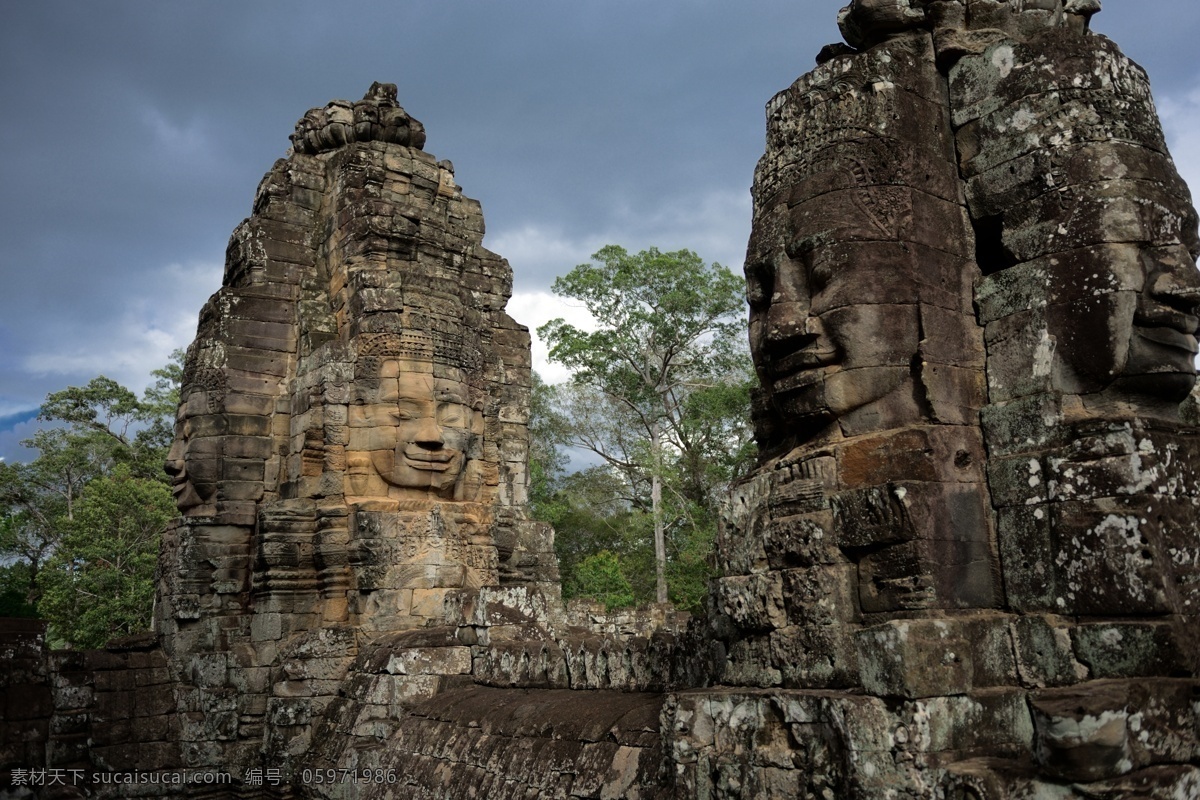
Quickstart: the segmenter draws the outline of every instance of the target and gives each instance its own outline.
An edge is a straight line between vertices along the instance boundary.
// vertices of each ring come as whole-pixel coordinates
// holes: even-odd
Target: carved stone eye
[[[446,425],[460,425],[465,421],[466,416],[461,405],[452,403],[443,405],[439,410],[438,417],[439,424]]]
[[[821,259],[814,262],[808,272],[808,284],[810,293],[814,296],[828,286],[833,276],[833,265],[829,259]]]

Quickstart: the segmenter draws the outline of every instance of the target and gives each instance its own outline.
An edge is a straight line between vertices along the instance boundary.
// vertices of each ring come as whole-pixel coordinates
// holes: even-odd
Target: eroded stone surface
[[[847,43],[822,50],[817,67],[767,105],[767,150],[756,171],[754,225],[747,257],[751,343],[762,386],[755,413],[763,465],[731,497],[718,553],[725,575],[714,587],[712,630],[728,652],[720,682],[754,689],[678,694],[674,749],[680,796],[975,797],[1185,796],[1200,784],[1196,729],[1195,566],[1198,537],[1194,399],[1198,284],[1196,211],[1168,156],[1144,72],[1086,24],[1099,2],[854,0],[838,18]],[[766,747],[770,757],[750,756],[749,741]]]

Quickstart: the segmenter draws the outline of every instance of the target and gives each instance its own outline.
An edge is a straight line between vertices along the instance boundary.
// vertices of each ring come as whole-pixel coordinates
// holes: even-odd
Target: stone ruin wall
[[[753,408],[763,464],[729,498],[708,617],[690,624],[663,607],[617,616],[560,602],[550,529],[526,518],[529,334],[504,313],[512,278],[506,262],[483,248],[480,207],[462,196],[450,165],[423,152],[424,130],[379,83],[358,103],[335,102],[307,113],[230,242],[224,286],[206,306],[188,360],[172,472],[183,517],[164,542],[155,636],[116,644],[104,651],[46,655],[35,630],[12,631],[15,671],[3,681],[5,764],[232,771],[237,787],[188,787],[189,797],[408,797],[946,798],[984,800],[1200,797],[1200,685],[1197,681],[1200,449],[1193,359],[1200,292],[1196,214],[1166,150],[1144,72],[1087,26],[1097,0],[855,0],[839,17],[846,43],[825,47],[814,69],[768,103],[767,149],[754,176],[754,224],[746,262],[752,350],[762,385]],[[369,770],[398,782],[318,782],[315,770]],[[275,770],[275,783],[246,785],[247,770]]]

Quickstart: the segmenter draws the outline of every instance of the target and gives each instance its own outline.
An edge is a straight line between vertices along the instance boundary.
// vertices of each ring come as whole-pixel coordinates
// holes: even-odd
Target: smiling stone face
[[[976,267],[945,95],[930,36],[901,26],[882,43],[856,56],[834,55],[771,100],[767,107],[767,149],[755,170],[753,226],[746,259],[751,351],[762,389],[755,400],[756,432],[761,454],[772,458],[797,446],[877,433],[922,423],[970,424],[982,402],[983,348],[970,297]],[[882,12],[909,4],[867,3],[854,6]]]
[[[381,363],[378,384],[365,397],[366,402],[350,408],[350,460],[362,462],[355,454],[365,455],[370,467],[368,486],[356,487],[352,494],[382,494],[386,496],[405,496],[430,493],[437,496],[452,497],[482,428],[481,415],[471,407],[469,389],[458,370],[419,360],[389,359]]]
[[[1069,344],[1061,355],[1068,369],[1077,375],[1091,375],[1101,385],[1107,378],[1124,394],[1145,396],[1178,403],[1188,396],[1196,380],[1197,331],[1200,326],[1200,278],[1192,252],[1196,252],[1194,213],[1184,196],[1160,196],[1158,192],[1127,198],[1124,210],[1130,242],[1116,250],[1122,270],[1134,276],[1136,283],[1126,298],[1120,292],[1109,295],[1119,300],[1106,320],[1108,330],[1099,332],[1115,345],[1098,359],[1081,337],[1070,338],[1071,328],[1086,330],[1090,320],[1086,307],[1069,306],[1066,314],[1050,317],[1050,332]]]
[[[974,220],[985,276],[979,287],[980,318],[987,326],[989,395],[993,404],[1042,393],[1079,396],[1092,414],[1142,415],[1179,422],[1179,406],[1195,385],[1200,278],[1194,257],[1200,253],[1196,214],[1186,185],[1168,154],[1145,72],[1103,37],[1082,37],[1061,29],[1032,37],[998,40],[981,53],[966,56],[951,69],[949,87],[958,133],[967,200]],[[1060,56],[1047,68],[1045,52]],[[1049,91],[1064,85],[1071,91]]]
[[[1141,376],[1144,389],[1174,399],[1182,400],[1196,383],[1195,362],[1197,351],[1197,334],[1200,329],[1200,277],[1194,259],[1185,247],[1177,246],[1146,248],[1141,254],[1146,271],[1146,286],[1139,296],[1129,354],[1122,377]]]
[[[210,411],[206,392],[200,391],[192,394],[179,407],[176,418],[175,439],[163,467],[170,478],[175,501],[180,513],[186,516],[212,515],[220,471],[222,439],[218,437],[224,418]]]

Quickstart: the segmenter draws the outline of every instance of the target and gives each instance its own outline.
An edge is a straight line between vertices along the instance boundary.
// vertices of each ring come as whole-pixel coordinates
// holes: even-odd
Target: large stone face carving
[[[221,420],[215,415],[206,390],[189,392],[187,402],[181,404],[176,417],[176,437],[168,456],[165,469],[172,482],[172,491],[179,509],[185,516],[213,514],[212,504],[221,468],[220,451],[211,448]]]
[[[995,366],[989,373],[993,401],[1053,390],[1090,398],[1089,405],[1127,406],[1132,414],[1178,420],[1178,406],[1194,385],[1197,323],[1196,218],[1188,193],[1167,154],[1145,74],[1105,40],[1080,40],[1061,29],[1044,31],[1029,42],[1001,38],[960,60],[951,81],[968,201],[985,234],[985,271],[995,274],[981,286],[982,313]],[[1064,87],[1051,98],[1036,79],[1038,54],[1050,46],[1059,50],[1052,88]],[[1025,283],[1024,297],[1013,292],[1017,283]],[[1015,125],[1023,136],[1010,135]]]
[[[718,604],[737,624],[753,632],[735,644],[730,656],[732,675],[754,685],[850,686],[858,683],[853,632],[865,614],[930,612],[935,609],[988,608],[997,603],[998,568],[977,413],[984,404],[984,351],[972,304],[974,240],[959,180],[946,84],[936,67],[932,38],[924,31],[892,36],[866,52],[827,60],[768,104],[768,148],[756,170],[754,226],[747,257],[751,348],[763,387],[757,405],[758,440],[767,461],[753,481],[741,488],[723,548],[727,577],[719,579]],[[816,609],[800,598],[827,598]]]
[[[472,402],[472,392],[459,370],[421,358],[384,356],[371,369],[373,376],[355,376],[363,386],[363,404],[350,406],[347,459],[349,470],[348,496],[357,499],[439,496],[460,500],[478,496],[480,476],[475,474],[483,431],[482,399]]]
[[[682,694],[673,718],[681,796],[973,797],[1177,797],[1200,792],[1200,750],[1190,695],[1197,691],[1198,440],[1192,411],[1200,280],[1196,213],[1164,145],[1144,72],[1086,24],[1100,3],[1053,0],[854,0],[838,17],[847,44],[825,47],[815,69],[768,103],[767,150],[756,171],[754,225],[747,256],[751,343],[762,386],[754,411],[763,464],[733,495],[719,551],[724,573],[714,591],[715,630],[728,647],[722,683],[758,688]],[[745,757],[752,748],[788,737],[797,760]],[[709,729],[743,731],[724,742],[699,736]]]
[[[768,109],[768,151],[759,164],[755,184],[755,223],[747,258],[751,345],[763,390],[759,411],[760,441],[773,455],[811,439],[858,435],[923,421],[963,424],[982,403],[982,349],[971,306],[973,239],[962,201],[944,83],[933,65],[933,47],[927,37],[900,37],[858,58],[830,60],[773,99]]]

